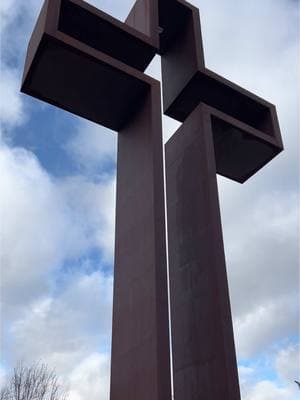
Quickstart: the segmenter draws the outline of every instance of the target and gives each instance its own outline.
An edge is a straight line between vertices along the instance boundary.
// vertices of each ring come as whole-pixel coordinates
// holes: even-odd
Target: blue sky
[[[2,0],[0,6],[1,26],[1,93],[0,108],[1,130],[0,144],[1,272],[1,346],[0,383],[4,383],[11,367],[18,361],[43,360],[55,368],[70,390],[70,400],[107,400],[109,391],[109,361],[111,326],[115,191],[116,133],[19,93],[25,50],[42,0]],[[218,178],[230,292],[243,400],[297,400],[300,394],[293,381],[299,377],[299,93],[299,2],[291,0],[240,1],[232,0],[193,0],[200,10],[207,67],[276,104],[286,150],[243,186],[222,178]],[[122,20],[132,6],[133,0],[93,0],[93,4]],[[168,140],[179,124],[164,117],[164,139]],[[155,58],[147,72],[159,79],[159,60]]]

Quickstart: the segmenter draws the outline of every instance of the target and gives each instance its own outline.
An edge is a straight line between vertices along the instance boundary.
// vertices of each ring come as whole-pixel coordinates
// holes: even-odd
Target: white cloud
[[[263,301],[278,296],[297,292],[298,283],[297,279],[298,273],[298,243],[297,239],[299,227],[299,213],[296,193],[279,193],[274,191],[265,194],[263,189],[257,188],[256,193],[251,186],[239,186],[237,191],[224,190],[221,185],[221,205],[224,230],[224,235],[232,295],[236,317],[246,310],[250,310]]]
[[[300,380],[300,344],[296,345],[291,345],[286,348],[280,350],[276,358],[276,369],[281,379],[294,385],[294,380]]]
[[[64,285],[55,296],[49,296],[38,299],[29,305],[26,313],[20,314],[9,326],[8,333],[13,341],[9,340],[3,356],[11,355],[7,360],[13,365],[20,359],[29,364],[37,360],[46,363],[50,368],[54,368],[59,378],[70,393],[69,400],[99,399],[103,400],[108,398],[109,388],[109,345],[104,346],[109,340],[111,330],[112,292],[112,278],[99,272],[95,272],[89,275],[84,273],[84,265],[82,271],[74,274],[66,273]],[[103,349],[101,353],[97,351],[102,345]]]
[[[293,191],[279,192],[259,185],[254,181],[241,186],[221,181],[220,194],[227,265],[236,337],[239,357],[251,356],[262,350],[268,345],[282,337],[297,333],[299,322],[299,301],[298,280],[299,272],[298,268],[299,252],[299,213],[297,195]]]
[[[242,395],[242,399],[244,399],[244,395],[249,392],[249,391],[254,385],[256,381],[256,378],[255,369],[251,367],[247,367],[239,364],[238,369],[239,380],[241,395]]]
[[[112,292],[112,277],[105,277],[101,272],[95,272],[89,275],[82,273],[67,274],[65,284],[55,296],[48,293],[30,304],[26,313],[20,314],[12,323],[9,330],[14,340],[14,347],[13,356],[16,361],[20,359],[30,362],[39,359],[53,367],[61,374],[71,371],[77,363],[94,351],[99,345],[107,343],[111,328]]]
[[[76,224],[76,220],[80,222],[80,228],[88,240],[91,247],[97,247],[101,249],[104,261],[112,263],[113,259],[114,241],[115,205],[115,177],[104,177],[104,181],[97,183],[93,182],[82,176],[74,176],[65,179],[59,183],[60,191],[64,197],[66,203],[74,211],[74,218],[73,223]]]
[[[42,170],[34,156],[23,149],[17,149],[11,150],[3,146],[0,150],[2,178],[1,183],[1,263],[4,267],[2,274],[2,283],[6,301],[12,305],[17,299],[22,302],[36,296],[44,291],[47,285],[44,280],[46,274],[51,270],[55,269],[64,258],[75,254],[83,248],[84,238],[76,225],[73,225],[70,211],[65,205],[62,197],[49,176]],[[16,294],[22,292],[22,300]]]
[[[25,120],[29,110],[25,110],[24,96],[20,93],[22,74],[27,45],[39,10],[42,4],[42,0],[28,0],[24,1],[14,0],[2,0],[0,3],[0,40],[1,44],[0,65],[0,89],[1,93],[0,104],[0,122],[2,132],[9,132],[14,127],[22,124]]]
[[[70,389],[69,400],[81,400],[85,399],[96,400],[107,400],[109,397],[109,356],[98,353],[92,353],[78,365],[74,369],[70,375],[69,381]]]
[[[46,283],[43,279],[47,273],[58,265],[65,251],[62,244],[69,230],[72,236],[74,231],[64,213],[64,207],[62,199],[56,191],[53,183],[49,177],[40,167],[35,157],[23,149],[17,149],[11,150],[3,146],[0,150],[1,169],[2,173],[1,186],[1,263],[3,267],[2,276],[2,282],[5,301],[13,304],[17,299],[22,302],[34,297],[45,290]],[[19,299],[18,293],[22,293],[23,298]]]
[[[249,392],[244,394],[243,399],[244,400],[296,400],[296,395],[294,391],[289,389],[289,388],[277,386],[274,382],[266,380],[258,382],[254,387],[252,387]]]
[[[277,367],[277,372],[284,373],[275,380],[265,379],[261,376],[259,374],[262,370],[259,365],[254,363],[251,367],[239,366],[239,374],[242,400],[297,400],[299,397],[299,391],[297,386],[294,381],[294,376],[299,368],[296,357],[297,351],[297,346],[291,346],[281,350],[275,356],[275,363]],[[287,374],[283,371],[280,370],[285,369],[287,370]]]
[[[273,343],[283,338],[287,337],[292,333],[297,332],[298,326],[298,311],[296,301],[297,299],[294,295],[286,298],[280,298],[276,300],[271,300],[267,303],[263,302],[251,311],[243,313],[240,318],[236,318],[234,323],[236,338],[236,344],[239,358],[250,358],[263,351],[270,351]]]
[[[30,298],[34,298],[44,292],[49,283],[45,278],[49,273],[59,267],[66,260],[78,257],[90,248],[95,247],[103,250],[105,257],[111,261],[113,244],[114,220],[114,179],[109,179],[103,183],[96,184],[79,177],[70,178],[63,181],[56,181],[43,170],[31,152],[16,148],[12,150],[2,145],[0,149],[0,160],[2,173],[0,206],[1,210],[1,263],[5,267],[2,272],[2,282],[5,301],[12,305],[17,301],[22,303]],[[22,300],[18,294],[22,292]]]
[[[24,1],[12,0],[2,0],[0,4],[0,19],[1,45],[1,61],[5,61],[9,58],[15,59],[24,54],[27,46],[27,41],[33,29],[33,25],[36,19],[43,2],[42,0],[28,0]]]
[[[5,368],[1,366],[0,367],[0,390],[1,390],[2,386],[3,388],[6,383],[6,374],[7,372]]]
[[[70,140],[66,143],[66,150],[70,153],[74,160],[81,168],[86,173],[95,174],[98,168],[108,163],[114,163],[116,159],[117,147],[117,133],[87,121],[80,123],[78,130]]]
[[[98,270],[102,265],[89,265],[90,261],[84,257],[89,248],[97,248],[103,251],[104,261],[111,263],[113,242],[114,218],[114,179],[108,179],[99,183],[94,183],[81,176],[62,180],[55,180],[44,171],[33,154],[23,149],[11,149],[3,145],[0,148],[0,167],[2,172],[0,205],[1,213],[1,300],[3,304],[1,319],[5,324],[1,344],[4,360],[13,365],[19,358],[29,363],[34,360],[43,360],[51,367],[55,367],[59,376],[63,376],[69,385],[73,398],[85,399],[88,389],[84,383],[96,380],[90,387],[91,393],[90,399],[96,399],[108,392],[108,382],[109,370],[107,365],[111,326],[112,296],[112,277]],[[60,269],[67,259],[72,260],[65,271]],[[103,355],[94,351],[103,347]],[[75,381],[80,374],[81,380]]]
[[[0,106],[0,119],[2,126],[7,127],[11,127],[16,125],[20,125],[24,120],[25,116],[24,109],[20,93],[19,94],[20,86],[20,81],[18,71],[14,69],[10,69],[6,66],[1,66],[1,70],[0,89],[1,93]]]
[[[6,29],[8,24],[14,19],[17,13],[17,9],[15,0],[2,0],[0,6],[0,25],[2,32]]]
[[[27,362],[40,359],[55,367],[60,375],[68,377],[75,366],[101,346],[107,351],[109,347],[111,325],[112,297],[112,277],[99,271],[101,264],[85,259],[87,250],[97,248],[103,253],[103,260],[111,264],[113,251],[114,213],[114,179],[107,179],[103,182],[93,183],[82,177],[75,177],[63,180],[55,180],[44,171],[33,154],[23,149],[11,149],[3,145],[0,148],[0,167],[2,172],[0,205],[1,211],[1,298],[2,305],[1,320],[5,325],[1,341],[2,353],[5,361],[13,365],[17,360],[22,359]],[[66,271],[60,270],[66,260],[70,260]]]

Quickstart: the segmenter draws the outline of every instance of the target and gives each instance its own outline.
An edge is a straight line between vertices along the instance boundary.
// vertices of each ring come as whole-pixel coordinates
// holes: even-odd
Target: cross
[[[28,46],[22,85],[23,92],[118,132],[117,186],[111,379],[110,400],[171,400],[171,384],[164,195],[166,190],[167,211],[171,323],[174,400],[239,400],[240,396],[221,226],[216,173],[242,183],[252,176],[283,149],[275,106],[217,75],[205,67],[198,9],[183,0],[137,0],[124,23],[81,0],[45,0]],[[165,145],[166,188],[164,188],[160,83],[143,72],[156,54],[161,54],[164,113],[183,123]]]

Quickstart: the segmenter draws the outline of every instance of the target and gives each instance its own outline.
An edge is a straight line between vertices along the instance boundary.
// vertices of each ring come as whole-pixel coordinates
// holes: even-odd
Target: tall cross
[[[81,0],[45,0],[28,46],[21,91],[118,132],[116,223],[111,378],[111,400],[171,400],[171,386],[165,226],[162,132],[160,94],[160,83],[143,73],[156,53],[161,54],[164,113],[183,123],[165,146],[165,154],[171,322],[174,399],[179,400],[236,400],[240,398],[218,197],[216,172],[242,184],[283,149],[275,107],[205,68],[198,9],[183,0],[137,0],[124,24]]]

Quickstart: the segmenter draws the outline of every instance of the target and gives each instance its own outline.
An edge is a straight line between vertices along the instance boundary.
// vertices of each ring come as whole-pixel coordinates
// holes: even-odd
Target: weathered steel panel
[[[163,167],[162,154],[162,139],[160,93],[158,81],[149,91],[139,109],[125,128],[119,132],[118,141],[117,192],[114,286],[113,324],[111,372],[111,400],[171,400],[169,345],[167,281],[165,241]]]
[[[175,400],[196,400],[200,399],[219,400],[236,400],[240,399],[227,280],[218,197],[213,141],[209,115],[200,104],[166,144],[166,176],[169,265],[171,304],[172,347],[174,396]]]

